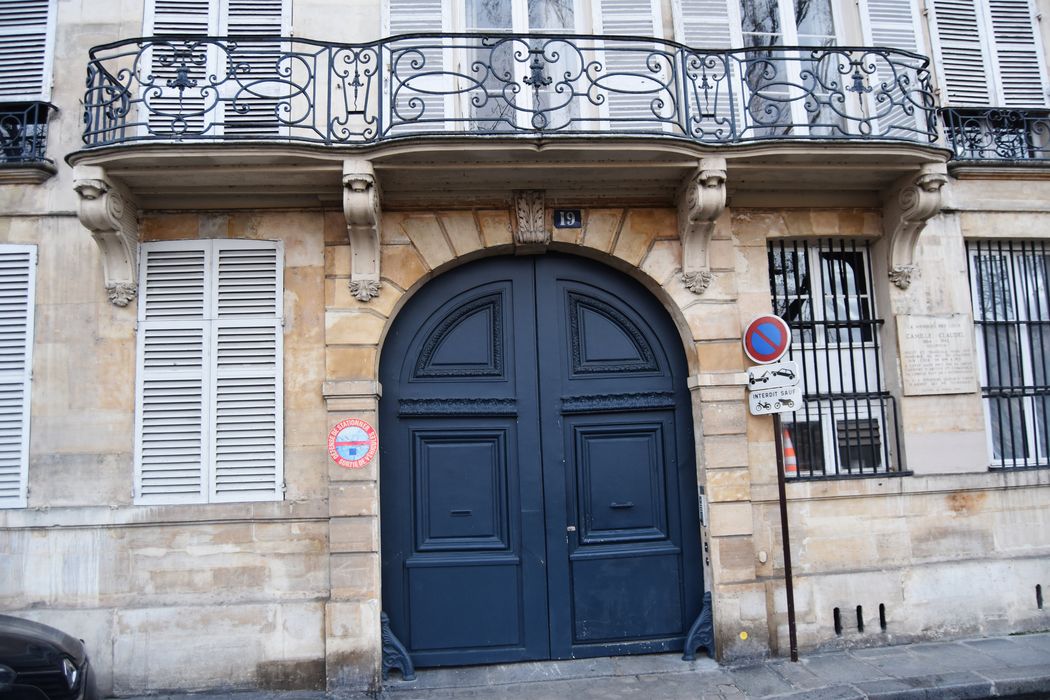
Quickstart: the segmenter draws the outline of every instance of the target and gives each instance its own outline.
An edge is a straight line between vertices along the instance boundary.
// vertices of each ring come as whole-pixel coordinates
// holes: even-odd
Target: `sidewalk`
[[[455,698],[495,700],[611,700],[641,698],[645,700],[776,698],[787,700],[832,700],[862,698],[913,700],[924,698],[969,699],[996,697],[1050,698],[1050,633],[929,643],[802,655],[798,664],[779,658],[747,666],[723,667],[704,657],[694,662],[682,662],[679,655],[639,656],[417,671],[417,681],[401,682],[395,673],[381,696],[383,700],[433,700]],[[154,696],[149,700],[219,697],[241,700],[311,700],[329,697],[365,697],[316,693],[272,693],[253,692],[205,696]]]

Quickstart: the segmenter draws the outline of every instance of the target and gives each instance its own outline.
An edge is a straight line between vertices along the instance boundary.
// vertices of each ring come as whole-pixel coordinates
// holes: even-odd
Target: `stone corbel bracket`
[[[947,166],[941,163],[923,165],[920,174],[903,179],[891,191],[885,201],[883,216],[884,232],[888,240],[889,260],[888,274],[892,283],[904,291],[908,288],[916,271],[915,252],[919,238],[928,221],[939,212],[942,206],[942,189],[948,181]]]
[[[78,219],[91,233],[102,254],[105,285],[109,301],[117,306],[124,307],[136,298],[139,237],[138,206],[123,184],[109,177],[103,167],[79,165],[74,169],[74,189],[78,196]]]
[[[725,208],[727,167],[725,157],[702,158],[697,170],[689,177],[677,195],[678,225],[682,247],[682,283],[693,293],[702,294],[713,280],[708,261],[709,244],[718,220]]]
[[[343,162],[343,205],[351,250],[351,277],[349,285],[351,294],[360,301],[365,302],[379,295],[380,281],[380,238],[381,216],[379,187],[372,164],[365,159],[349,159]]]
[[[517,246],[531,248],[543,248],[550,244],[551,235],[546,226],[545,192],[541,190],[515,191],[514,200],[514,239]]]

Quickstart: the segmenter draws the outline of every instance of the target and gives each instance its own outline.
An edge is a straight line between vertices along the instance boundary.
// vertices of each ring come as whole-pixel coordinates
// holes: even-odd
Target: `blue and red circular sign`
[[[338,465],[348,469],[363,468],[372,460],[378,449],[378,438],[374,429],[365,421],[354,418],[348,418],[336,424],[331,430],[328,437],[328,451],[331,458]]]
[[[785,354],[790,344],[791,338],[790,329],[785,321],[776,315],[762,315],[751,321],[744,331],[743,340],[744,349],[749,358],[755,362],[765,364],[776,362]]]

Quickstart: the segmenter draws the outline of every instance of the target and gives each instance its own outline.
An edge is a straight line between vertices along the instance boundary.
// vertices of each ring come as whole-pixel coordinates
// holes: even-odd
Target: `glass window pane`
[[[981,307],[975,311],[981,319],[992,320],[1010,320],[1016,317],[1013,303],[1012,286],[1007,258],[1003,255],[980,255],[975,258],[977,273],[978,301]]]
[[[817,421],[798,421],[784,425],[785,453],[789,442],[796,456],[798,476],[817,476],[826,474],[823,444],[823,432],[821,423]]]
[[[794,13],[800,45],[807,45],[829,46],[834,44],[835,31],[830,0],[794,0]]]
[[[1017,328],[1013,326],[985,325],[980,328],[984,347],[987,376],[987,386],[995,389],[1024,386],[1023,378],[1021,350],[1018,340]]]
[[[995,460],[1009,463],[1013,461],[1024,461],[1027,457],[1023,403],[1022,399],[992,398],[988,399],[993,445],[993,456]]]
[[[509,31],[513,29],[512,18],[512,3],[508,0],[467,0],[467,19],[468,27],[472,30],[496,30]]]
[[[778,4],[778,0],[741,0],[741,15],[742,31],[745,36],[745,43],[748,47],[755,46],[770,46],[782,44],[780,37],[782,33]],[[748,41],[748,35],[760,35],[754,42]]]
[[[882,446],[878,421],[871,418],[841,420],[837,421],[837,433],[840,470],[851,473],[875,472],[881,463]]]
[[[573,0],[528,0],[528,19],[530,31],[563,30],[573,30],[575,26]]]

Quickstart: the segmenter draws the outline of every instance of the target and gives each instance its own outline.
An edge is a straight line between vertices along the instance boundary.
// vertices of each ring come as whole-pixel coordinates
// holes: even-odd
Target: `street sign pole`
[[[781,413],[774,413],[773,420],[778,478],[779,505],[781,523],[787,606],[790,656],[792,662],[798,662],[798,654],[792,568],[785,482],[783,432]]]

